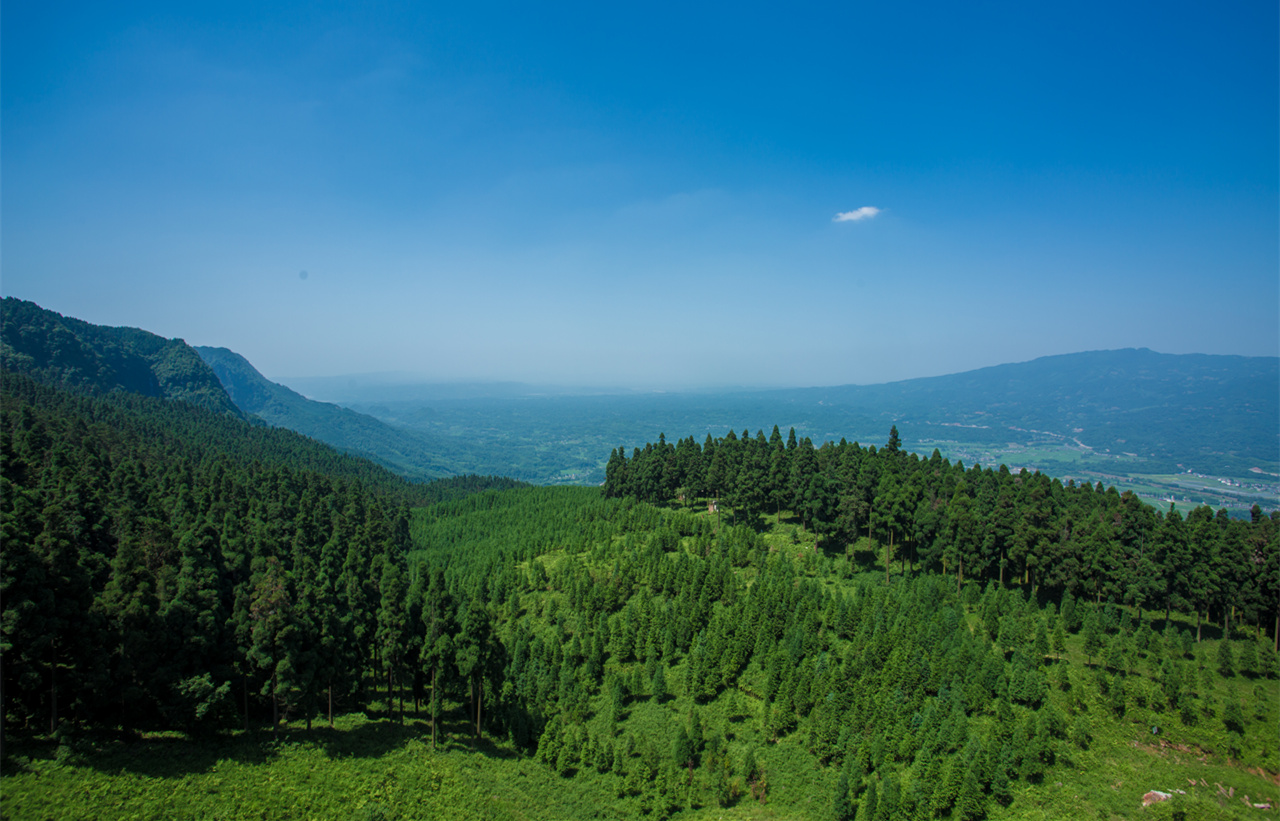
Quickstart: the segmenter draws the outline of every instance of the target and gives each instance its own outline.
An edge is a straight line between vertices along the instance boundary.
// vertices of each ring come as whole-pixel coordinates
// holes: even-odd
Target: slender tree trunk
[[[249,730],[249,704],[247,684],[248,677],[246,673],[242,677],[244,713],[244,730],[247,734]]]
[[[1197,609],[1196,613],[1197,617],[1197,622],[1196,641],[1198,644],[1201,640],[1201,612]]]
[[[387,699],[387,715],[388,719],[394,719],[394,702],[392,692],[392,671],[389,665],[387,671],[388,684]]]
[[[273,672],[272,681],[272,692],[271,696],[273,711],[273,733],[278,736],[279,728],[279,703],[277,698],[278,682],[276,674]]]
[[[437,710],[436,710],[438,667],[433,667],[432,672],[432,696],[430,712],[431,716],[432,738],[432,748],[434,752],[436,747],[437,727]]]
[[[886,557],[885,561],[886,565],[886,584],[889,583],[891,563],[890,562],[890,556],[893,540],[893,531],[890,529],[890,537],[889,541],[886,545]]]
[[[476,693],[476,738],[481,740],[481,723],[483,695],[478,677],[475,685]]]
[[[330,727],[333,728],[334,724],[333,715],[333,694],[332,679],[330,677],[328,689],[328,722]]]
[[[1276,615],[1275,631],[1273,635],[1274,641],[1274,651],[1280,654],[1280,611],[1278,611]]]
[[[57,724],[57,708],[56,663],[56,638],[51,643],[51,653],[50,676],[51,694],[50,735],[52,735],[56,732]]]

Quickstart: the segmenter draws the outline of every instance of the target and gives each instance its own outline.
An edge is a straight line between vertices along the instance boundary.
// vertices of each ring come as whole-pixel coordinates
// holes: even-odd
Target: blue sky
[[[1276,356],[1280,351],[1280,102],[1277,4],[1245,1],[1220,9],[1189,3],[715,5],[325,3],[75,4],[21,2],[2,6],[2,291],[71,316],[236,349],[272,378],[400,371],[435,380],[490,379],[648,387],[870,383],[953,372],[1051,354],[1106,348]]]

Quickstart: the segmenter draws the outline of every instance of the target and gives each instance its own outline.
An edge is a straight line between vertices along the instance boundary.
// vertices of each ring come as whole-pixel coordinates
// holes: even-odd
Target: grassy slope
[[[461,707],[451,712],[442,749],[432,752],[426,723],[410,719],[404,727],[380,718],[376,703],[368,713],[343,716],[335,730],[319,727],[309,733],[295,722],[277,741],[268,733],[234,733],[209,741],[170,734],[151,736],[141,743],[103,742],[58,750],[51,740],[34,740],[9,751],[2,773],[4,818],[515,818],[638,817],[659,803],[655,787],[581,766],[569,778],[501,743],[482,742],[473,751]],[[990,819],[1135,818],[1259,818],[1271,815],[1244,805],[1242,797],[1279,806],[1277,728],[1280,724],[1280,688],[1275,680],[1219,677],[1212,669],[1218,642],[1208,639],[1194,650],[1201,700],[1194,725],[1185,726],[1178,715],[1139,705],[1133,695],[1148,689],[1151,672],[1143,661],[1124,683],[1131,695],[1124,716],[1117,719],[1095,685],[1095,670],[1084,659],[1079,636],[1067,638],[1068,689],[1053,687],[1051,696],[1070,720],[1082,715],[1092,737],[1086,748],[1063,740],[1058,749],[1058,762],[1037,786],[1015,782],[1015,799],[1008,808],[990,805]],[[724,733],[732,761],[754,748],[772,784],[765,806],[744,795],[729,809],[720,809],[711,798],[709,773],[697,770],[694,792],[682,794],[680,818],[826,818],[837,772],[823,767],[807,752],[805,727],[771,744],[760,733],[759,701],[750,694],[762,671],[752,664],[741,686],[698,708],[705,728]],[[668,750],[676,727],[688,713],[681,663],[666,670],[673,697],[660,704],[642,695],[629,701],[614,738],[634,737],[639,749],[628,765],[638,769],[646,739],[656,751]],[[772,546],[807,558],[808,571],[834,588],[851,582],[824,575],[824,560],[813,556],[807,533],[784,523],[767,535]],[[1228,697],[1244,704],[1247,727],[1240,763],[1229,756],[1231,741],[1217,715]],[[1166,804],[1140,811],[1141,795],[1152,789],[1185,791]],[[603,696],[596,695],[586,731],[604,738]],[[525,616],[542,622],[546,609],[547,595],[524,598]],[[567,553],[550,553],[537,560],[549,565],[568,559]],[[866,568],[871,577],[882,578],[884,569]]]

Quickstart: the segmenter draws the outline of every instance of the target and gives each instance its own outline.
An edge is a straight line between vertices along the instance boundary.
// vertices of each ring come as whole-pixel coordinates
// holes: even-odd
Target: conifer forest
[[[895,427],[881,446],[811,441],[775,429],[613,451],[603,487],[537,487],[476,475],[418,485],[290,431],[256,425],[224,410],[118,391],[85,394],[5,370],[0,398],[4,817],[222,817],[560,817],[900,819],[1062,817],[1265,818],[1278,804],[1280,513],[1258,509],[1245,521],[1202,506],[1184,517],[1108,488],[905,452]]]

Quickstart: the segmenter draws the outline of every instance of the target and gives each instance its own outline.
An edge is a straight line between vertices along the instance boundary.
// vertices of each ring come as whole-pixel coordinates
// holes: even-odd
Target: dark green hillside
[[[357,704],[369,667],[384,565],[402,566],[408,547],[408,505],[467,495],[508,481],[463,476],[439,486],[412,484],[374,464],[287,430],[258,426],[195,406],[119,391],[94,396],[73,392],[0,371],[0,648],[5,732],[95,728],[208,730],[303,705],[316,710],[321,688],[338,709]]]
[[[88,602],[99,654],[47,621],[23,620],[43,600],[22,592],[5,548],[5,623],[35,632],[19,642],[7,631],[5,648],[41,647],[40,623],[67,655],[50,670],[35,652],[6,667],[6,715],[11,738],[5,777],[6,812],[14,818],[144,816],[161,808],[188,817],[781,818],[912,818],[1127,817],[1152,787],[1174,795],[1163,817],[1252,818],[1237,797],[1274,802],[1277,654],[1249,624],[1211,625],[1198,640],[1188,616],[1033,592],[1031,586],[961,583],[922,564],[878,565],[875,537],[860,533],[850,553],[816,545],[811,522],[785,508],[746,527],[737,511],[667,508],[586,488],[531,488],[479,494],[352,527],[351,499],[318,477],[303,481],[205,473],[193,476],[192,512],[222,509],[233,527],[178,541],[168,562],[148,563],[121,530],[112,559],[76,586],[60,581],[60,599]],[[64,573],[59,525],[34,506],[4,508],[6,534],[25,525],[26,566]],[[142,637],[180,631],[188,648],[139,679],[130,664],[152,649]],[[26,499],[57,483],[60,471],[82,463],[80,438],[63,436],[73,447],[24,481]],[[19,408],[4,421],[24,465],[41,441]],[[887,447],[861,453],[862,467],[889,476],[911,457]],[[144,716],[133,728],[186,728],[123,743],[115,733],[121,715]],[[961,488],[980,476],[927,461],[932,479]],[[1263,516],[1242,531],[1273,555],[1275,523]],[[122,713],[118,700],[154,699],[151,712]],[[182,511],[162,495],[133,494],[166,511]],[[830,467],[811,450],[810,479]],[[274,706],[281,714],[279,741],[269,739]],[[326,727],[332,685],[339,715]],[[106,548],[79,541],[88,557]],[[150,618],[164,627],[134,634]]]
[[[276,468],[321,474],[345,481],[359,481],[368,491],[388,494],[411,504],[435,500],[427,485],[414,485],[368,460],[334,450],[330,446],[288,430],[270,428],[194,406],[121,391],[97,396],[80,394],[41,383],[24,374],[0,371],[0,406],[7,416],[3,442],[6,471],[16,470],[26,462],[13,451],[24,440],[16,431],[31,424],[39,433],[25,445],[42,466],[49,463],[66,468],[51,457],[68,447],[58,436],[73,433],[72,441],[82,441],[102,460],[104,452],[116,455],[94,464],[97,468],[137,453],[153,453],[165,461],[197,465],[207,458],[231,458],[255,470]],[[117,491],[106,485],[97,492],[107,494]],[[39,422],[47,416],[53,423]]]
[[[239,417],[240,413],[225,392],[217,377],[192,348],[179,339],[168,340],[140,329],[97,326],[44,309],[33,303],[7,296],[0,305],[0,366],[9,371],[27,373],[41,382],[81,391],[100,393],[121,391],[188,402],[214,411]]]
[[[258,417],[274,426],[287,428],[319,440],[339,449],[364,456],[400,474],[413,479],[432,479],[450,475],[456,472],[429,435],[392,427],[372,417],[334,405],[310,400],[283,386],[269,381],[241,356],[225,348],[197,347],[196,351],[213,370],[238,408],[245,413]]]

